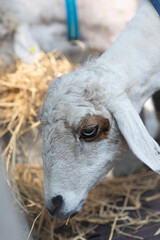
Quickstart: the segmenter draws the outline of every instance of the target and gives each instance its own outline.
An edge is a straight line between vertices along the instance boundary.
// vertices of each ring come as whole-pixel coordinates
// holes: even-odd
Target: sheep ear
[[[142,121],[128,97],[126,97],[120,101],[116,104],[114,104],[113,110],[113,115],[117,122],[119,128],[130,148],[136,156],[153,170],[160,174],[160,147],[156,142],[149,134]]]

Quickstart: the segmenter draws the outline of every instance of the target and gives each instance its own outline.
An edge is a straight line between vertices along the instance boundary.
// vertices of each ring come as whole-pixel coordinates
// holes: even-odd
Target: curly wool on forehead
[[[60,78],[51,81],[44,104],[41,110],[41,116],[42,122],[45,115],[45,119],[48,118],[48,121],[51,122],[55,121],[62,120],[69,122],[70,125],[75,124],[75,118],[77,123],[78,122],[80,121],[82,117],[89,113],[91,114],[95,114],[95,111],[93,103],[87,100],[86,97],[86,90],[88,87],[89,82],[94,82],[93,76],[94,74],[83,69],[81,69],[74,72],[64,75]],[[72,120],[73,118],[73,122],[72,124]]]
[[[49,92],[51,87],[52,88],[54,89],[54,94],[55,96],[64,94],[73,93],[80,94],[87,85],[88,83],[96,81],[97,83],[97,79],[94,71],[92,71],[85,66],[86,67],[81,68],[77,70],[64,75],[59,78],[55,79],[52,80],[49,88],[48,90]]]
[[[59,98],[64,97],[73,95],[76,98],[82,97],[85,95],[88,101],[89,96],[88,92],[90,91],[91,96],[93,92],[96,92],[101,91],[102,87],[100,83],[100,81],[103,77],[103,72],[101,68],[98,72],[96,62],[90,62],[78,70],[77,70],[64,75],[62,77],[55,79],[52,80],[47,92],[47,98],[52,98],[53,102],[57,101],[58,103]],[[99,81],[96,80],[99,79]]]

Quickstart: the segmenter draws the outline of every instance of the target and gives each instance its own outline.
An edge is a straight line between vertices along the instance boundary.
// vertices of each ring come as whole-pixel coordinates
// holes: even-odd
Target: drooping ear
[[[136,156],[153,170],[160,174],[160,147],[156,142],[149,134],[142,121],[131,102],[128,97],[123,97],[125,98],[120,99],[120,101],[116,101],[113,105],[113,115],[117,122],[119,128],[130,148]]]

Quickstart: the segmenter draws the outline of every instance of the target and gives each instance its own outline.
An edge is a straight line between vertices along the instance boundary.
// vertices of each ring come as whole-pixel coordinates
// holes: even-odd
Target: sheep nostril
[[[59,209],[62,204],[63,200],[63,199],[61,195],[59,195],[57,196],[52,198],[52,200],[51,200],[53,205],[54,205],[56,209]]]
[[[48,212],[53,216],[58,212],[62,205],[63,201],[63,199],[61,195],[57,195],[57,196],[52,198],[51,200],[51,204],[49,208],[47,208]]]

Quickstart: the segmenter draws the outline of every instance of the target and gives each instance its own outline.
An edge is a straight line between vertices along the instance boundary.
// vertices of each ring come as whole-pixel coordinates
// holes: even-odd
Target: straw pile
[[[65,57],[57,53],[53,54],[47,54],[41,53],[37,58],[39,59],[36,64],[32,65],[27,64],[17,61],[16,66],[16,70],[14,73],[10,73],[0,72],[0,122],[1,126],[0,131],[0,137],[3,137],[8,131],[11,135],[9,143],[4,152],[7,154],[7,170],[9,167],[9,162],[12,156],[12,164],[15,160],[14,149],[16,145],[16,141],[20,136],[31,128],[37,127],[40,123],[38,118],[39,114],[40,107],[43,103],[49,83],[52,78],[56,78],[70,71],[75,69],[75,66],[69,63]],[[36,63],[36,58],[32,60]]]
[[[141,210],[143,207],[142,200],[145,202],[160,198],[160,194],[153,194],[149,197],[145,197],[144,193],[156,188],[160,182],[160,176],[150,171],[145,170],[139,174],[129,176],[126,178],[111,179],[105,178],[102,183],[91,192],[81,213],[69,221],[66,226],[66,221],[52,221],[44,209],[43,190],[43,177],[41,165],[20,165],[16,164],[16,145],[17,139],[30,129],[36,127],[40,124],[38,116],[40,107],[43,103],[50,80],[70,71],[75,69],[75,66],[71,64],[62,56],[55,54],[50,54],[46,55],[41,53],[38,64],[32,65],[28,65],[23,63],[17,62],[15,73],[7,73],[1,72],[0,79],[0,132],[1,137],[8,133],[10,134],[9,141],[5,149],[5,153],[7,158],[7,169],[11,166],[15,166],[15,177],[20,194],[22,199],[20,203],[25,210],[29,221],[32,226],[31,230],[35,239],[42,240],[71,240],[86,239],[90,234],[94,234],[96,227],[100,224],[111,224],[109,240],[111,240],[115,231],[121,234],[128,234],[123,231],[127,228],[137,229],[147,223],[160,221],[160,212],[144,209],[145,215],[141,216]],[[143,238],[136,236],[137,240]],[[131,217],[131,212],[135,213]]]

